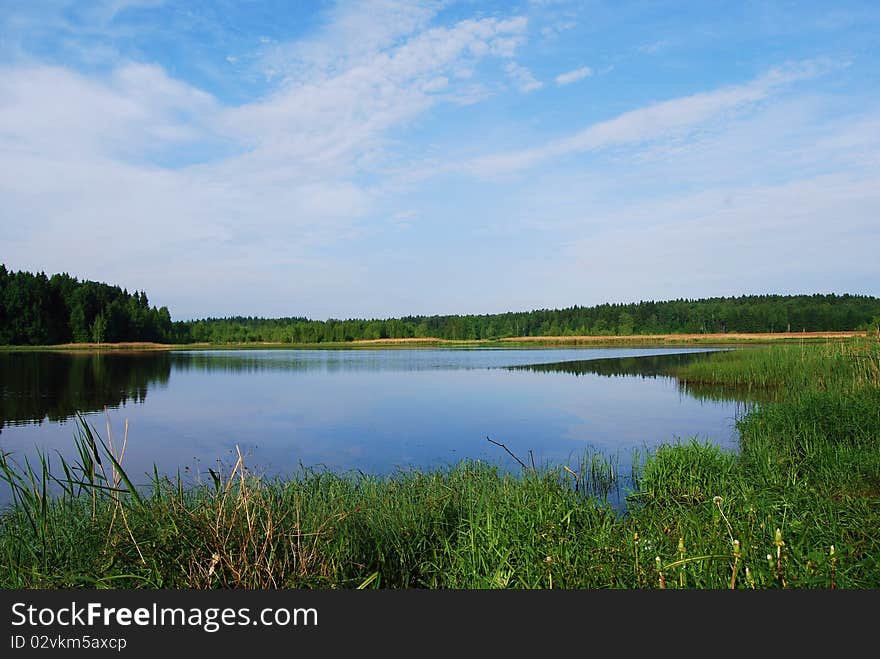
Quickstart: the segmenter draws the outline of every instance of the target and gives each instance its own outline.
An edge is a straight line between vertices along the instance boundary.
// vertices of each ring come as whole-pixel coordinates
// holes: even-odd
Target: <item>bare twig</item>
[[[487,441],[502,448],[514,459],[520,464],[525,471],[535,471],[533,467],[532,469],[517,456],[504,444],[491,439],[487,435]]]

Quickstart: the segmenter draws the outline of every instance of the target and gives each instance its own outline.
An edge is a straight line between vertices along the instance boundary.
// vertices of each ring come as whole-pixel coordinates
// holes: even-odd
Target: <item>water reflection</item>
[[[685,353],[670,354],[664,349],[479,349],[279,350],[190,351],[125,353],[103,352],[0,352],[0,433],[5,426],[68,420],[76,415],[118,408],[129,402],[144,403],[150,388],[167,386],[173,370],[180,373],[250,374],[274,372],[306,373],[407,372],[504,368],[583,375],[588,373],[607,376],[638,375],[645,377],[669,376],[670,369],[706,355],[706,349],[693,349]],[[730,399],[708,388],[687,386],[682,389],[698,398]],[[550,356],[560,361],[537,364]]]
[[[564,367],[568,364],[581,364],[599,360],[609,363],[609,375],[619,374],[614,369],[627,368],[630,363],[633,369],[650,367],[636,364],[643,357],[649,360],[668,358],[685,357],[690,354],[705,354],[712,350],[704,348],[683,348],[681,355],[669,355],[669,349],[659,348],[590,348],[556,349],[534,348],[517,349],[495,348],[442,348],[390,349],[249,350],[197,351],[177,351],[171,354],[174,370],[237,373],[252,373],[272,371],[289,371],[331,373],[354,372],[401,372],[501,368],[525,366],[555,366],[545,363],[549,358],[558,363],[561,371],[576,373],[579,366],[570,372]]]
[[[629,375],[652,378],[660,376],[669,377],[673,369],[680,367],[698,360],[703,360],[709,357],[711,353],[702,352],[662,354],[602,358],[539,364],[531,364],[508,367],[514,369],[522,369],[545,372],[562,372],[577,376],[587,374],[593,374],[611,377],[612,376]]]
[[[142,354],[29,352],[0,353],[0,433],[5,426],[35,423],[64,421],[78,413],[86,413],[116,408],[128,402],[143,403],[150,387],[167,385],[170,376],[172,359],[166,353],[148,353]]]
[[[548,349],[283,350],[117,353],[0,353],[0,417],[4,426],[0,449],[24,457],[38,450],[70,456],[75,425],[70,419],[78,411],[103,432],[109,423],[119,437],[125,423],[130,423],[125,465],[129,474],[146,483],[155,465],[166,475],[188,468],[195,478],[241,451],[253,472],[284,477],[303,466],[388,474],[398,469],[443,467],[465,459],[489,460],[516,471],[520,466],[486,438],[490,437],[540,464],[577,465],[587,451],[620,458],[616,472],[628,470],[630,452],[689,437],[705,438],[732,449],[736,446],[735,420],[746,397],[736,392],[682,386],[669,374],[692,359],[702,359],[707,348],[558,348]]]
[[[676,373],[680,368],[694,362],[710,358],[711,352],[691,352],[689,353],[665,354],[608,358],[510,366],[509,370],[526,370],[535,372],[562,373],[576,376],[595,375],[606,377],[618,377],[625,376],[652,379],[660,378],[675,379],[680,392],[697,400],[725,402],[751,403],[771,401],[775,396],[775,391],[766,388],[685,382],[677,380]]]

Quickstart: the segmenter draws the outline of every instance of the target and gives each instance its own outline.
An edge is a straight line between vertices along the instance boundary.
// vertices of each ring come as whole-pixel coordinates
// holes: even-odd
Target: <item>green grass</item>
[[[662,446],[636,461],[626,513],[613,508],[606,495],[625,484],[614,460],[599,454],[585,455],[579,465],[528,467],[514,475],[488,463],[469,461],[444,469],[377,476],[304,470],[282,481],[252,475],[240,461],[222,473],[212,472],[207,483],[188,483],[155,475],[152,483],[136,492],[122,468],[124,447],[79,421],[77,460],[68,463],[44,454],[31,464],[2,455],[0,474],[14,494],[14,503],[0,519],[0,588],[623,588],[831,588],[872,589],[880,586],[880,345],[873,338],[831,344],[789,345],[721,353],[680,370],[681,381],[775,389],[774,402],[761,402],[738,422],[742,445],[736,453],[694,440]]]
[[[877,386],[880,379],[880,352],[878,338],[874,336],[840,341],[828,341],[816,344],[804,343],[782,343],[751,350],[731,351],[713,355],[711,359],[690,363],[676,370],[673,374],[682,382],[761,388],[786,388],[788,395],[808,390],[846,390],[868,386]]]

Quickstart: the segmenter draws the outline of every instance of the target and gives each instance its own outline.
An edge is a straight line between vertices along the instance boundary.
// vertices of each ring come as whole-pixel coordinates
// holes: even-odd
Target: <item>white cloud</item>
[[[437,11],[437,3],[418,3],[393,0],[367,0],[359,3],[342,3],[331,8],[325,26],[310,38],[288,43],[280,43],[266,50],[263,56],[263,66],[272,71],[274,75],[297,78],[332,75],[372,56],[375,52],[393,47],[401,39],[426,27]],[[271,39],[262,43],[271,44]]]
[[[449,83],[449,79],[445,76],[439,76],[426,82],[421,86],[421,90],[427,93],[438,92],[448,87]]]
[[[607,283],[606,293],[612,299],[644,295],[645,299],[665,297],[671,289],[680,291],[682,295],[696,297],[747,292],[779,292],[781,282],[791,291],[845,290],[868,275],[880,276],[876,259],[872,257],[876,247],[876,218],[880,210],[880,178],[873,176],[829,175],[774,185],[730,186],[665,200],[657,199],[614,209],[610,215],[591,217],[590,225],[599,229],[590,236],[574,240],[566,247],[565,276],[584,281],[613,271],[619,274]]]
[[[589,66],[585,66],[558,75],[555,79],[556,84],[560,86],[567,85],[586,78],[593,74]]]
[[[487,98],[488,87],[459,74],[475,70],[485,58],[508,58],[522,42],[528,23],[518,17],[465,20],[443,27],[428,27],[435,9],[394,2],[372,2],[365,6],[342,4],[321,36],[307,43],[273,49],[272,56],[284,79],[271,95],[236,107],[223,106],[215,97],[170,76],[161,67],[123,62],[103,75],[86,76],[58,66],[10,65],[0,71],[0,221],[4,238],[4,260],[12,267],[66,272],[169,294],[165,304],[186,303],[193,312],[211,304],[199,301],[198,290],[239,290],[243,272],[276,268],[275,277],[295,264],[299,275],[325,279],[329,261],[309,258],[310,250],[357,238],[361,219],[380,208],[371,179],[381,170],[388,153],[388,133],[410,123],[438,102],[471,103]],[[243,311],[227,307],[236,303],[225,295],[214,313]],[[271,303],[280,314],[284,300]],[[243,293],[236,304],[254,299]],[[397,226],[406,229],[407,219],[400,217]]]
[[[541,30],[541,35],[548,39],[557,37],[563,32],[577,27],[577,22],[570,20],[564,20],[553,25],[544,26]]]
[[[462,21],[450,27],[429,28],[407,38],[400,36],[409,23],[395,31],[380,30],[365,41],[382,45],[395,35],[399,42],[394,47],[366,52],[364,43],[360,43],[358,60],[339,58],[317,73],[311,69],[307,75],[292,74],[278,91],[261,101],[225,111],[221,120],[222,129],[267,154],[274,152],[313,168],[352,167],[354,156],[379,149],[382,135],[392,127],[404,124],[439,101],[474,97],[474,84],[462,84],[454,74],[483,57],[496,56],[507,52],[507,38],[521,34],[527,25],[521,20],[480,19]]]
[[[526,93],[538,90],[543,87],[543,83],[535,78],[530,70],[514,62],[508,62],[505,66],[505,71],[516,86],[519,91]]]
[[[218,105],[210,95],[170,78],[159,67],[129,64],[116,69],[107,81],[98,82],[61,68],[44,66],[7,67],[0,74],[0,97],[5,101],[0,107],[0,137],[8,150],[31,154],[43,154],[54,159],[83,159],[96,154],[107,156],[131,156],[136,153],[151,152],[204,137],[210,133],[204,123],[218,111]]]
[[[251,54],[224,46],[215,55],[226,71],[272,74],[269,93],[233,106],[175,77],[170,68],[128,62],[110,47],[104,62],[82,66],[90,75],[10,53],[0,71],[0,235],[5,263],[14,268],[61,271],[146,290],[177,317],[239,313],[314,315],[452,310],[463,304],[471,311],[583,303],[585,282],[597,282],[597,301],[638,294],[666,296],[669,291],[719,293],[719,287],[796,281],[786,269],[807,281],[855,270],[880,277],[869,248],[875,248],[880,137],[877,108],[848,107],[850,88],[813,88],[811,97],[786,92],[791,84],[831,69],[820,61],[777,68],[746,82],[645,105],[589,125],[564,124],[569,110],[550,107],[525,118],[517,113],[477,126],[484,114],[456,109],[514,90],[532,92],[543,85],[520,61],[547,54],[557,39],[542,41],[537,53],[522,53],[531,25],[522,17],[479,17],[440,24],[444,2],[369,1],[333,4],[322,25],[304,41],[286,43],[251,35]],[[77,24],[60,15],[55,18],[76,46],[97,59],[96,26],[74,35]],[[473,180],[466,175],[493,176],[530,169],[529,183]],[[584,66],[546,81],[567,85],[594,73]],[[126,3],[105,3],[109,31],[132,27],[112,18]],[[494,283],[460,300],[460,289],[475,277]],[[809,104],[839,93],[838,106],[815,109]],[[544,137],[550,117],[564,117],[551,128],[554,139]],[[530,148],[508,151],[511,139]],[[844,263],[850,239],[854,264]],[[477,271],[454,267],[467,259]],[[517,272],[499,282],[496,273]]]
[[[394,213],[391,217],[391,222],[398,230],[407,230],[412,228],[412,221],[420,217],[420,213],[412,208]]]
[[[613,146],[630,145],[680,135],[761,101],[785,85],[800,80],[818,75],[828,70],[828,63],[808,61],[771,70],[751,82],[662,102],[622,114],[612,119],[594,124],[574,134],[531,149],[482,157],[467,164],[466,168],[474,174],[486,176],[504,175],[536,165],[549,159]]]
[[[668,47],[670,42],[667,40],[660,40],[642,45],[637,48],[638,53],[652,55],[657,53]]]

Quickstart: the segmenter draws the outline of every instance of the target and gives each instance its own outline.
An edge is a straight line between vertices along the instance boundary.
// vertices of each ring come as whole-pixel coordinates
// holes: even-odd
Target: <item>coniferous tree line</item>
[[[435,315],[380,319],[312,320],[305,317],[266,318],[238,316],[172,322],[168,308],[151,307],[145,292],[130,293],[116,286],[90,281],[80,281],[64,273],[48,277],[43,273],[9,272],[0,264],[0,344],[44,345],[71,342],[153,341],[171,343],[211,342],[216,343],[280,342],[289,343],[321,343],[390,338],[434,338],[452,340],[494,339],[525,336],[634,335],[697,333],[739,333],[876,329],[880,322],[880,298],[853,294],[757,295],[612,304],[479,315]]]
[[[255,317],[212,318],[174,323],[178,341],[215,342],[272,342],[305,343],[341,342],[366,339],[431,337],[452,340],[491,339],[526,336],[631,335],[698,333],[741,333],[803,331],[841,331],[876,328],[880,320],[880,298],[860,295],[815,294],[811,295],[767,295],[620,304],[603,304],[599,306],[479,315],[412,316],[388,319],[356,319],[319,321],[296,317],[270,319]]]
[[[25,345],[48,345],[75,342],[170,341],[172,325],[170,313],[166,307],[151,307],[145,291],[129,293],[120,287],[87,280],[81,281],[66,274],[55,274],[49,277],[44,273],[9,272],[4,265],[0,265],[0,344]]]

